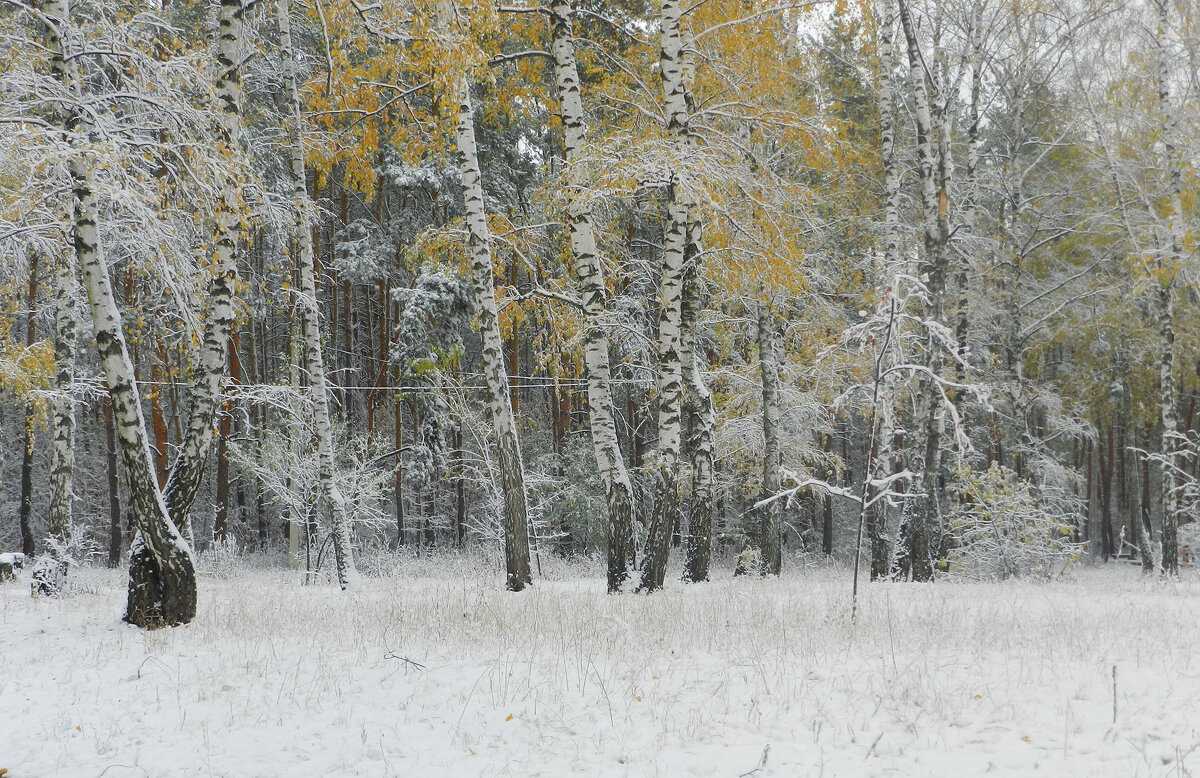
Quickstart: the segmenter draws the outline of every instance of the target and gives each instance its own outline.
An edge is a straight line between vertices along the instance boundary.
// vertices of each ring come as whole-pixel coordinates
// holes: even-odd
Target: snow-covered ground
[[[283,571],[252,571],[202,579],[199,615],[191,626],[148,633],[119,624],[124,582],[121,573],[85,569],[74,577],[82,592],[62,600],[30,599],[27,581],[0,585],[0,766],[10,778],[37,776],[686,776],[1177,776],[1200,775],[1200,581],[1193,572],[1176,583],[1145,581],[1132,565],[1086,569],[1062,583],[866,585],[855,624],[849,620],[849,571],[829,568],[789,572],[780,580],[724,578],[703,586],[674,583],[656,596],[606,596],[599,576],[544,581],[518,596],[499,591],[500,575],[478,560],[442,559],[404,565],[398,575],[365,579],[360,590],[346,595],[325,584],[307,587]]]

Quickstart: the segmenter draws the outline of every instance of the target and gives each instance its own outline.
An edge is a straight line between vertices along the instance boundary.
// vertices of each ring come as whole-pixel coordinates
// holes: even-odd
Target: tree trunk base
[[[151,629],[188,623],[195,617],[197,604],[195,571],[190,557],[182,553],[176,553],[166,566],[160,564],[150,549],[139,539],[135,543],[130,556],[130,568],[126,610],[123,620],[140,628]]]

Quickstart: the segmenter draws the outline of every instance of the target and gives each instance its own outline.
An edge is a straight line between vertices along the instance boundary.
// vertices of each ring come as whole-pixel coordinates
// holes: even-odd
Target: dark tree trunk
[[[110,534],[108,554],[108,566],[113,569],[119,566],[123,546],[122,517],[119,490],[118,461],[114,424],[110,399],[105,397],[103,403],[103,411],[106,435],[107,474],[109,497],[109,518]]]

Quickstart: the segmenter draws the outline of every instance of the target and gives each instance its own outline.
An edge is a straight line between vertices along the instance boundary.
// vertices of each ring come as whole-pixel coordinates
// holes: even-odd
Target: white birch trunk
[[[980,103],[982,90],[983,58],[982,30],[983,0],[976,0],[972,13],[971,28],[970,58],[971,75],[968,114],[967,151],[965,178],[965,199],[960,229],[961,233],[969,238],[974,237],[979,201],[978,166],[981,152],[980,113]],[[970,325],[969,292],[970,253],[964,251],[958,259],[956,277],[956,312],[957,316],[956,329],[959,363],[956,367],[957,382],[963,383],[966,377],[964,365],[968,355],[968,337]],[[963,393],[955,392],[954,399],[956,407],[961,408]]]
[[[895,37],[897,20],[895,0],[883,0],[879,34],[880,67],[879,96],[881,154],[884,167],[884,279],[894,279],[904,263],[902,251],[901,204],[901,176],[896,153],[896,130],[895,107],[897,102]],[[866,518],[866,528],[871,549],[871,580],[887,576],[889,561],[888,539],[886,534],[887,501],[881,500],[869,507]],[[881,479],[888,475],[892,465],[893,417],[891,391],[884,391],[880,399],[884,404],[872,409],[880,422],[881,432],[876,438],[872,465],[874,478]],[[880,366],[883,371],[892,365],[890,354],[884,353]]]
[[[655,499],[639,591],[655,591],[663,586],[672,531],[679,511],[678,478],[682,426],[683,367],[682,360],[682,305],[688,217],[687,195],[680,171],[674,168],[668,190],[661,273],[659,334],[657,346],[658,378],[658,448],[654,465]],[[677,0],[662,0],[660,70],[667,112],[667,129],[677,159],[685,156],[688,121],[683,71],[680,25],[681,9]]]
[[[768,302],[759,301],[757,315],[757,336],[762,388],[762,419],[764,439],[763,480],[762,498],[769,498],[781,492],[781,457],[779,427],[781,415],[779,321]],[[760,532],[763,573],[779,576],[781,570],[781,518],[783,501],[776,499],[763,506]]]
[[[681,357],[683,364],[684,406],[689,422],[688,448],[690,453],[692,480],[688,516],[687,552],[684,579],[695,582],[708,580],[712,546],[712,532],[716,501],[714,473],[714,443],[716,416],[711,393],[704,381],[696,356],[695,346],[702,303],[701,273],[703,225],[696,199],[689,189],[684,189],[687,218],[682,316]],[[681,45],[686,126],[675,140],[682,143],[689,160],[694,160],[696,152],[696,136],[691,127],[691,117],[695,114],[694,93],[696,53],[689,45]],[[690,40],[687,30],[681,30],[681,40]]]
[[[64,253],[59,259],[54,286],[55,331],[54,346],[55,393],[52,403],[52,421],[53,441],[50,474],[50,496],[48,512],[48,530],[57,545],[62,546],[70,541],[72,529],[73,474],[75,465],[74,453],[76,422],[74,409],[73,384],[77,335],[77,325],[73,301],[78,287],[70,258]],[[51,555],[58,556],[56,546],[51,545]]]
[[[942,322],[945,316],[946,252],[949,204],[946,186],[950,175],[948,160],[940,160],[937,149],[949,150],[942,137],[935,137],[928,85],[915,27],[906,0],[899,0],[899,15],[905,38],[914,97],[914,117],[917,128],[918,165],[921,185],[925,255],[920,270],[926,284],[928,297],[923,316],[929,321]],[[934,380],[924,377],[920,383],[917,421],[922,457],[914,490],[923,496],[914,498],[909,523],[901,539],[906,545],[902,555],[906,560],[913,580],[926,581],[933,577],[933,558],[936,551],[932,546],[934,524],[938,521],[937,486],[941,444],[940,391]],[[939,374],[942,367],[941,347],[930,337],[926,337],[925,365],[932,374]]]
[[[709,579],[716,495],[714,476],[714,439],[716,415],[711,393],[703,379],[695,348],[699,314],[702,303],[699,280],[700,224],[696,215],[698,211],[694,204],[689,207],[688,246],[685,252],[684,284],[681,319],[682,329],[680,354],[683,367],[684,405],[690,419],[688,441],[691,460],[692,479],[688,518],[687,552],[684,579],[695,583]]]
[[[472,288],[479,320],[482,343],[482,365],[493,422],[498,440],[499,472],[505,508],[504,527],[506,566],[506,587],[511,591],[520,591],[532,582],[526,495],[516,424],[512,407],[495,295],[490,231],[487,223],[474,127],[469,83],[464,75],[458,84],[458,119],[456,137],[460,160],[460,176],[465,205],[472,266]]]
[[[1174,437],[1178,430],[1174,368],[1175,355],[1175,278],[1183,259],[1184,229],[1182,195],[1184,162],[1180,156],[1177,121],[1170,90],[1170,74],[1171,58],[1167,50],[1170,25],[1168,0],[1153,0],[1157,18],[1155,41],[1157,53],[1157,84],[1163,144],[1171,206],[1167,219],[1166,247],[1159,268],[1161,275],[1156,281],[1158,326],[1161,338],[1159,368],[1159,399],[1162,434],[1160,449],[1163,458],[1161,483],[1163,512],[1161,564],[1164,572],[1172,576],[1179,573],[1178,536],[1178,442]]]
[[[608,592],[618,592],[628,577],[628,566],[633,554],[632,524],[634,492],[620,449],[611,386],[609,343],[603,323],[607,310],[608,297],[593,229],[591,209],[582,189],[581,174],[572,168],[578,164],[585,139],[585,128],[580,86],[573,42],[573,8],[569,0],[556,0],[551,7],[556,88],[560,102],[564,138],[570,241],[585,321],[585,362],[587,369],[588,416],[594,451],[609,510],[608,541]]]
[[[209,280],[203,331],[190,393],[191,405],[187,428],[164,490],[171,515],[181,519],[190,509],[203,478],[218,416],[223,402],[223,383],[227,365],[230,336],[236,315],[234,307],[237,280],[236,247],[242,215],[238,180],[226,180],[218,203],[213,240],[213,277]],[[240,0],[220,0],[218,13],[216,69],[214,87],[220,110],[218,147],[233,158],[240,154],[243,141],[241,114],[242,89],[240,79],[244,8]]]
[[[298,304],[304,367],[308,374],[310,394],[314,409],[313,434],[316,439],[320,496],[332,516],[332,534],[338,585],[344,590],[356,583],[358,577],[352,550],[351,518],[346,510],[346,500],[334,480],[335,461],[327,383],[321,343],[316,289],[314,248],[308,220],[310,205],[307,192],[304,152],[303,119],[290,27],[290,5],[288,0],[277,0],[277,14],[281,40],[281,58],[288,111],[288,156],[293,198],[292,237],[299,254],[297,261],[300,279]],[[289,549],[294,555],[296,542],[293,531],[289,529]]]
[[[157,482],[133,367],[124,338],[120,310],[117,306],[99,236],[99,205],[92,189],[90,152],[80,143],[89,130],[78,115],[73,115],[65,128],[76,148],[69,166],[75,203],[71,228],[75,252],[89,301],[95,339],[110,394],[119,449],[130,492],[130,505],[135,531],[135,556],[131,561],[128,599],[124,620],[146,628],[190,622],[196,611],[196,578],[191,549],[170,518]],[[82,94],[73,58],[64,55],[64,39],[70,28],[67,0],[48,0],[42,9],[49,28],[46,37],[54,73],[77,98]]]

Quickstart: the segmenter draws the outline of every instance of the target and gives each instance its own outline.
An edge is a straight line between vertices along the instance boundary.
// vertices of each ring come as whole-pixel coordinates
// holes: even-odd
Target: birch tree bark
[[[692,484],[688,515],[687,553],[684,578],[696,583],[708,579],[711,556],[713,516],[716,499],[714,477],[714,436],[716,416],[711,393],[703,379],[696,353],[696,342],[699,314],[702,304],[699,279],[701,246],[700,240],[701,226],[695,203],[688,205],[687,242],[685,257],[683,298],[681,308],[681,358],[683,366],[684,406],[690,419],[688,443],[691,458]]]
[[[70,542],[73,525],[72,510],[76,423],[73,393],[76,345],[76,316],[74,301],[78,287],[71,260],[64,252],[58,259],[54,285],[54,306],[55,322],[54,345],[54,394],[52,402],[52,446],[49,484],[50,496],[47,517],[49,535],[52,541],[48,550],[57,564],[52,580],[42,582],[56,589],[62,585],[66,572],[66,560],[61,557],[61,550]]]
[[[99,205],[91,183],[92,161],[89,146],[97,140],[79,112],[71,111],[63,128],[75,147],[69,167],[74,201],[71,230],[74,248],[88,298],[96,344],[108,384],[120,454],[130,493],[130,505],[135,531],[125,621],[146,628],[188,623],[196,612],[196,577],[191,549],[172,521],[157,482],[136,380],[99,235]],[[46,45],[51,57],[51,70],[76,100],[82,96],[75,60],[65,49],[70,31],[68,0],[46,0],[42,8],[46,27]]]
[[[182,518],[191,508],[203,477],[218,415],[223,403],[223,384],[229,352],[230,335],[235,319],[234,300],[237,278],[236,255],[237,240],[241,227],[240,181],[229,177],[225,182],[219,199],[212,242],[213,275],[209,282],[203,328],[190,395],[191,406],[187,428],[164,491],[170,515]],[[243,22],[244,8],[240,0],[220,0],[217,21],[217,51],[214,90],[220,109],[217,144],[232,158],[239,154],[243,143],[241,112],[242,93],[241,80]]]
[[[941,324],[945,317],[945,296],[949,229],[948,174],[948,160],[940,160],[936,147],[944,145],[934,135],[929,84],[913,21],[906,0],[899,0],[898,11],[905,39],[914,96],[914,118],[916,125],[918,161],[923,219],[924,255],[920,270],[926,284],[925,320]],[[917,420],[922,457],[913,490],[921,495],[914,498],[906,530],[902,535],[913,581],[927,581],[932,578],[934,549],[932,544],[934,525],[938,520],[938,501],[936,495],[941,445],[940,388],[930,376],[939,374],[942,366],[941,346],[931,337],[926,337],[925,361],[928,374],[923,374],[920,384]]]
[[[586,136],[579,79],[573,40],[573,6],[568,0],[555,0],[550,9],[552,24],[552,50],[555,66],[555,78],[563,122],[570,240],[585,321],[584,345],[587,376],[588,415],[594,452],[609,509],[607,586],[610,593],[619,591],[629,575],[628,566],[633,555],[632,521],[634,501],[632,485],[620,450],[612,394],[608,337],[603,324],[607,309],[608,296],[593,229],[591,209],[582,188],[581,175],[577,168]]]
[[[278,0],[277,12],[280,34],[281,60],[287,104],[288,160],[291,177],[293,218],[291,239],[298,249],[299,293],[297,308],[300,315],[300,333],[304,368],[308,375],[308,388],[314,409],[312,434],[316,439],[320,496],[332,516],[332,534],[338,582],[343,591],[353,585],[358,576],[353,557],[351,538],[351,519],[346,509],[346,499],[334,480],[334,454],[327,383],[319,326],[312,233],[308,217],[311,205],[307,194],[304,149],[303,120],[290,24],[290,0]],[[289,527],[289,551],[294,556],[298,550],[293,521]]]
[[[661,271],[659,328],[657,347],[658,378],[657,383],[658,449],[654,465],[655,497],[639,591],[651,592],[661,588],[664,582],[671,535],[679,507],[678,476],[682,429],[683,367],[682,358],[682,306],[687,239],[688,210],[685,184],[677,164],[673,162],[668,189]],[[680,27],[681,9],[677,0],[663,0],[661,8],[661,41],[659,62],[667,114],[667,130],[676,160],[685,156],[688,119],[684,84]]]
[[[20,474],[20,499],[18,512],[19,526],[22,542],[22,553],[31,559],[36,554],[36,547],[32,524],[33,482],[32,476],[33,470],[34,434],[36,419],[35,407],[32,401],[25,401],[23,413],[22,459]],[[28,254],[29,264],[28,287],[26,302],[26,331],[25,344],[26,348],[32,348],[36,341],[36,321],[35,314],[39,285],[39,271],[41,252],[32,249]]]
[[[526,496],[523,467],[505,367],[503,342],[499,328],[499,315],[495,296],[491,238],[486,216],[475,134],[469,82],[464,75],[457,86],[458,118],[456,137],[460,160],[461,185],[464,197],[472,266],[472,289],[476,305],[482,341],[482,363],[491,414],[498,440],[500,478],[505,507],[504,528],[506,567],[506,587],[511,591],[520,591],[532,582]]]
[[[1163,514],[1161,538],[1162,545],[1161,562],[1163,571],[1170,576],[1179,573],[1178,512],[1178,426],[1176,407],[1176,385],[1174,373],[1175,351],[1175,279],[1183,259],[1184,232],[1182,194],[1184,162],[1180,156],[1176,114],[1172,102],[1170,79],[1171,56],[1168,51],[1168,33],[1170,29],[1170,10],[1168,0],[1153,0],[1157,23],[1154,42],[1157,55],[1157,86],[1164,160],[1168,175],[1169,212],[1167,216],[1166,245],[1159,261],[1155,288],[1161,352],[1159,362],[1159,400],[1162,431],[1160,449],[1163,461],[1161,465]]]
[[[897,100],[895,39],[897,16],[895,0],[883,0],[880,24],[878,29],[880,65],[879,85],[880,140],[884,174],[884,278],[891,278],[903,267],[901,218],[901,176],[896,154],[896,128],[895,109]],[[886,534],[887,516],[887,502],[879,499],[869,507],[865,518],[871,556],[871,581],[887,576],[889,560],[888,539]],[[874,409],[882,430],[876,439],[872,474],[877,481],[887,476],[892,464],[893,422],[892,395],[890,391],[881,395],[887,406]],[[891,366],[890,355],[885,353],[879,366],[884,371]]]
[[[759,301],[757,315],[757,337],[763,396],[762,409],[764,442],[763,485],[762,495],[764,499],[778,494],[781,490],[781,468],[779,428],[781,414],[779,321],[768,302]],[[764,574],[779,575],[781,571],[781,524],[782,500],[775,499],[763,506],[760,531],[763,569]]]

